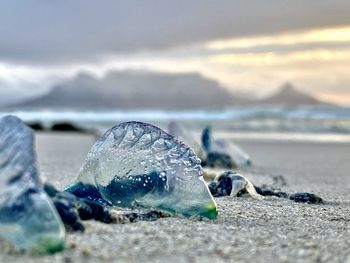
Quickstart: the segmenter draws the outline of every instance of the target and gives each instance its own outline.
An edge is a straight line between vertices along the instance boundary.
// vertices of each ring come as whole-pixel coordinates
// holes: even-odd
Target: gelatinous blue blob
[[[231,169],[233,168],[237,168],[237,166],[251,166],[252,162],[250,156],[236,144],[231,141],[226,140],[214,139],[212,133],[211,127],[206,127],[202,133],[202,145],[207,154],[207,157],[205,163],[209,166],[213,166],[211,167],[217,166],[221,168]]]
[[[106,132],[104,136],[96,142],[90,151],[81,170],[76,183],[82,183],[86,185],[91,185],[97,188],[102,197],[115,206],[124,207],[137,207],[162,210],[185,216],[200,216],[210,218],[217,218],[217,208],[214,200],[210,193],[202,175],[202,168],[200,164],[200,160],[188,146],[153,125],[139,122],[127,122],[116,126]]]
[[[212,137],[211,132],[211,128],[209,127],[207,127],[203,130],[202,135],[202,144],[205,151],[208,152],[211,150],[211,139],[212,141],[211,135]]]
[[[14,244],[16,248],[42,253],[52,253],[63,249],[65,232],[64,227],[53,205],[48,197],[44,192],[37,172],[33,141],[33,131],[17,118],[12,116],[8,116],[0,119],[0,238],[7,240]]]
[[[200,139],[199,137],[197,141],[195,137],[191,132],[191,131],[179,123],[173,121],[169,123],[168,128],[168,133],[175,137],[177,139],[183,142],[192,148],[195,153],[199,158],[203,160],[205,157],[205,152],[202,148],[200,144]]]

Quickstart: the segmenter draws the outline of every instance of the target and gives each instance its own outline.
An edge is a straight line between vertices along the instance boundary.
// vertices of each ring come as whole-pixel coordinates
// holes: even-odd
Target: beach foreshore
[[[49,256],[35,257],[5,250],[1,246],[0,255],[0,262],[176,262],[350,262],[350,143],[291,142],[280,140],[276,141],[266,140],[239,140],[235,141],[252,156],[253,166],[238,171],[257,185],[272,184],[274,176],[283,175],[287,184],[280,187],[286,192],[312,192],[322,197],[326,203],[322,205],[312,205],[293,202],[289,200],[271,197],[261,201],[246,197],[235,198],[225,197],[216,199],[219,209],[219,217],[216,221],[187,219],[172,217],[149,222],[140,222],[128,224],[104,224],[93,221],[85,221],[86,231],[82,233],[67,233],[65,252]],[[96,139],[92,136],[76,133],[36,133],[36,142],[38,163],[43,180],[52,183],[61,190],[73,182],[88,151]]]

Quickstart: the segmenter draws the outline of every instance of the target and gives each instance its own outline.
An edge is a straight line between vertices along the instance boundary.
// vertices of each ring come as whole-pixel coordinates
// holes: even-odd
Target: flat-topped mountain
[[[313,97],[294,88],[292,84],[288,83],[282,86],[278,92],[269,97],[262,99],[248,99],[235,96],[226,89],[222,87],[215,81],[207,78],[195,73],[182,73],[174,74],[154,72],[124,71],[117,71],[106,74],[103,78],[99,78],[87,73],[81,73],[71,79],[67,79],[62,81],[51,89],[47,94],[39,96],[11,106],[11,108],[32,108],[73,109],[106,110],[115,109],[157,109],[170,110],[177,109],[218,108],[249,105],[284,105],[291,106],[324,104]]]
[[[46,108],[74,108],[107,109],[115,108],[126,109],[182,109],[219,107],[245,103],[244,100],[238,99],[225,89],[220,86],[217,82],[194,73],[174,74],[147,72],[136,72],[126,71],[124,72],[110,72],[102,78],[98,78],[86,73],[82,73],[73,78],[62,82],[56,86],[46,95],[20,103],[15,107]]]

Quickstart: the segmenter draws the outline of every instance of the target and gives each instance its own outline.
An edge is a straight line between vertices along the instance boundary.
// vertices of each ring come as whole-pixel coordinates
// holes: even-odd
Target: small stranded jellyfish
[[[203,173],[200,160],[189,147],[155,126],[139,122],[127,122],[116,126],[107,131],[103,137],[99,139],[91,149],[82,167],[76,183],[93,185],[104,199],[116,206],[123,207],[137,207],[161,210],[184,216],[197,216],[212,219],[217,218],[217,209],[216,204],[203,179]],[[73,185],[70,189],[75,189]]]
[[[63,250],[65,233],[63,224],[51,201],[44,191],[37,171],[34,150],[33,134],[32,130],[16,117],[12,116],[6,116],[0,120],[0,239],[4,239],[12,243],[17,249],[30,251],[36,253],[53,253],[57,251]]]

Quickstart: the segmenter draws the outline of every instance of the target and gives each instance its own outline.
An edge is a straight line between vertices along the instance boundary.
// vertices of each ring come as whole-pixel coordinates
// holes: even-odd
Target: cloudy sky
[[[319,98],[345,105],[350,105],[350,1],[346,0],[289,1],[277,0],[253,0],[248,2],[243,0],[178,0],[174,1],[162,0],[102,0],[98,1],[86,0],[28,0],[24,1],[12,0],[1,0],[0,8],[0,101],[11,100],[19,94],[33,96],[42,92],[62,78],[71,76],[82,70],[101,76],[110,70],[141,69],[160,71],[179,72],[195,71],[218,81],[226,88],[235,93],[262,95],[268,94],[285,82],[290,81],[301,90],[317,95]]]

